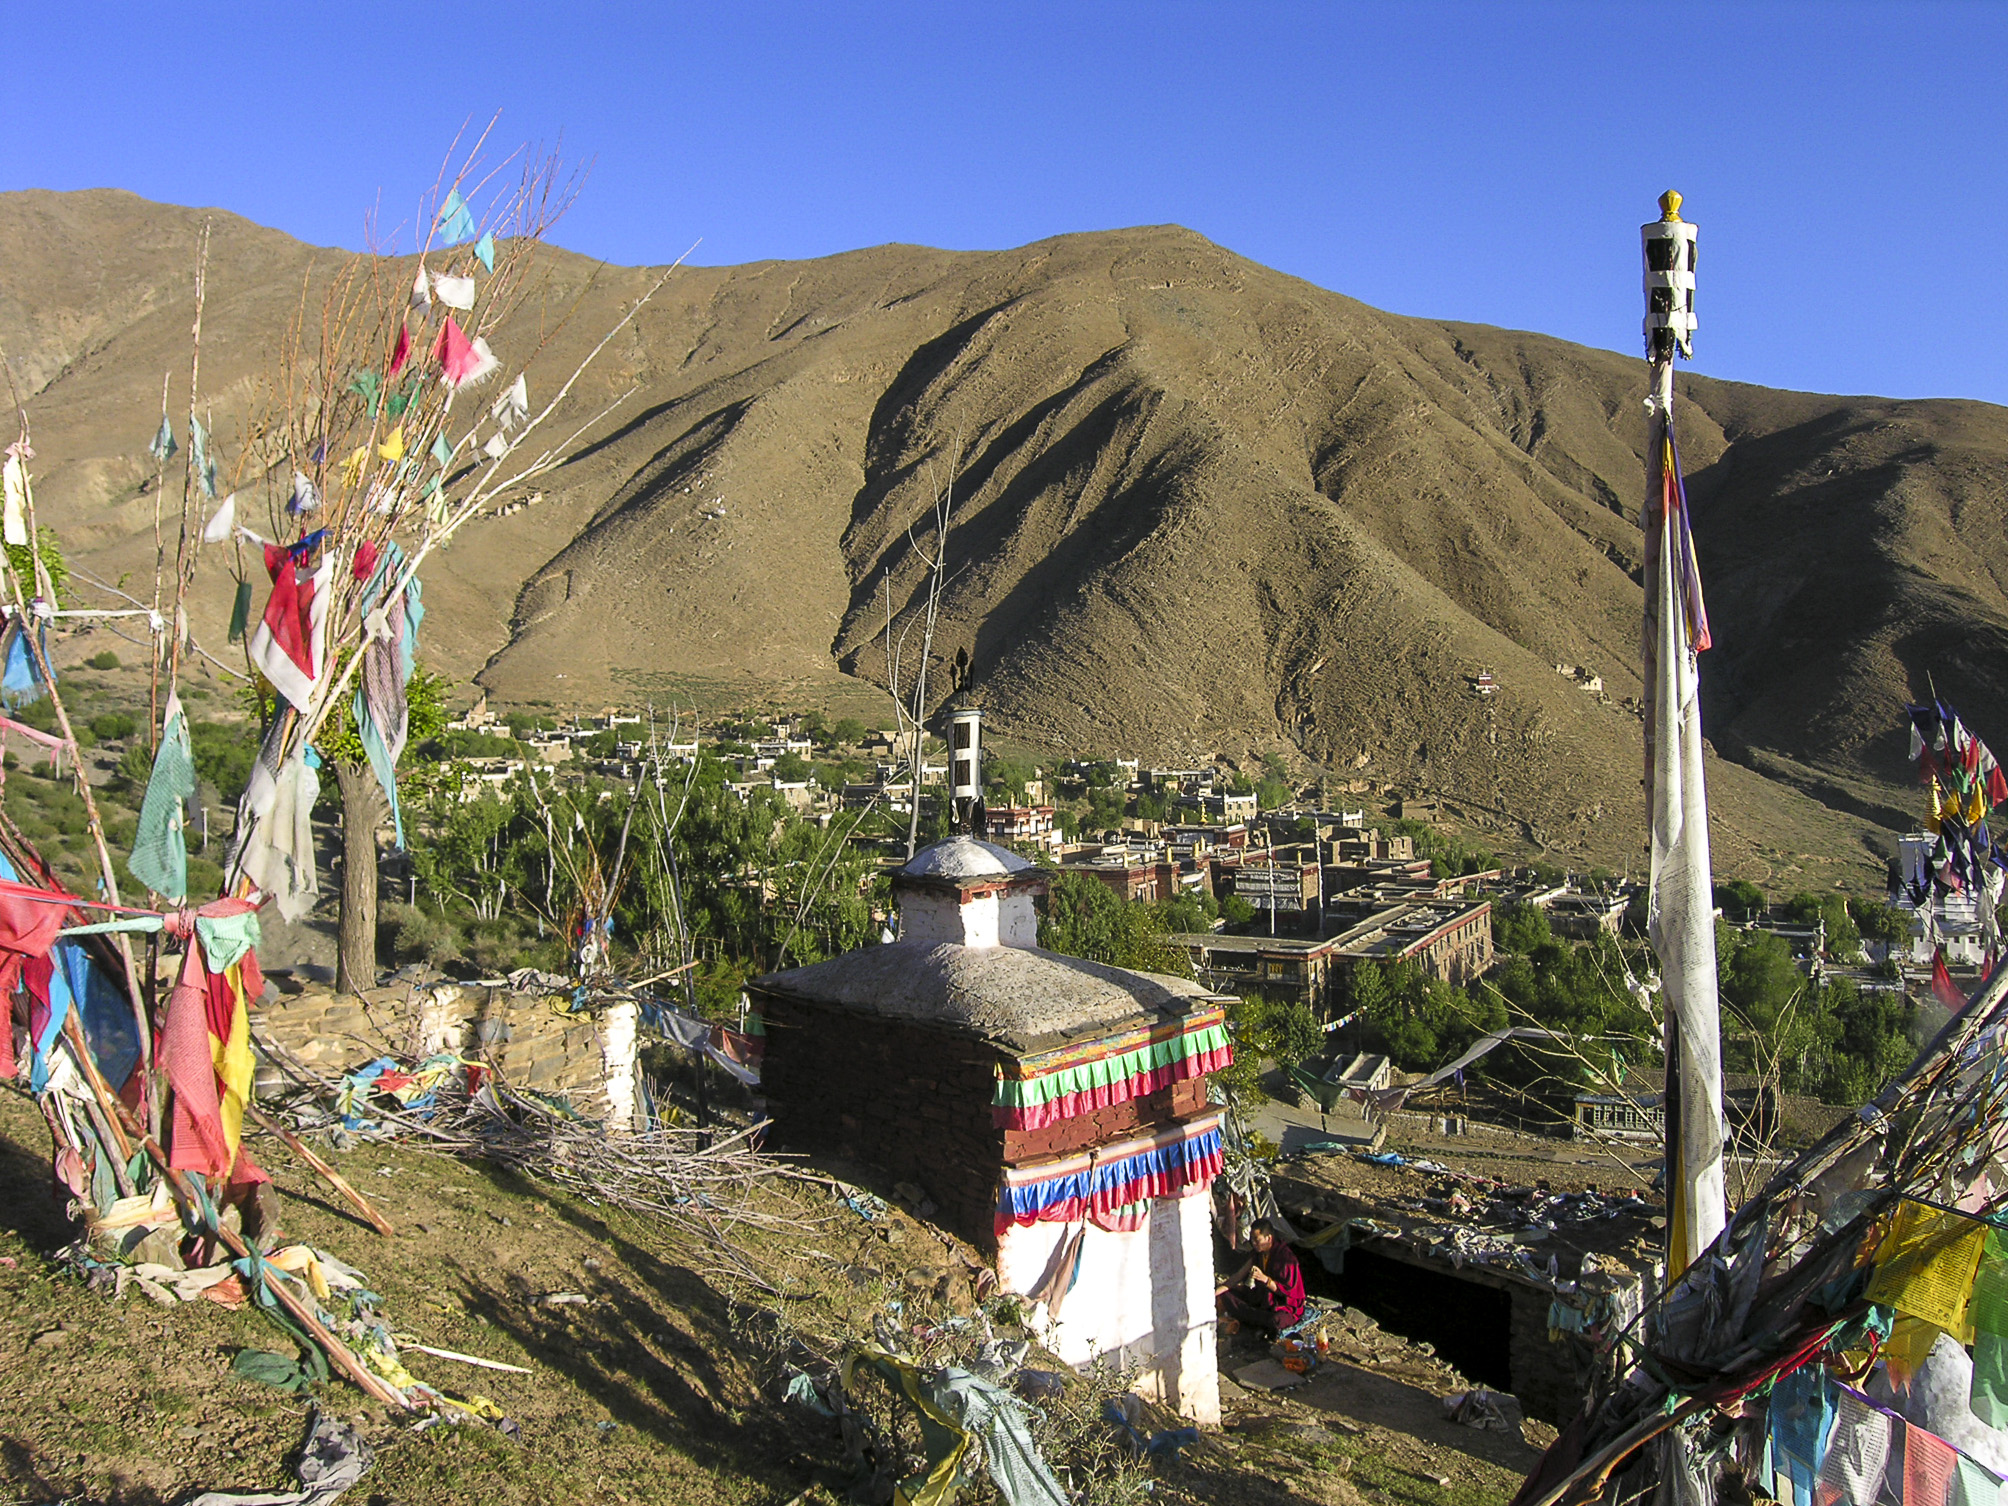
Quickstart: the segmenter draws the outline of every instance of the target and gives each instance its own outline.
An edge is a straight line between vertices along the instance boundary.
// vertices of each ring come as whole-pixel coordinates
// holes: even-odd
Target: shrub
[[[95,717],[89,722],[89,731],[100,741],[120,740],[131,736],[137,731],[138,724],[135,717],[125,712],[108,712]]]
[[[91,669],[103,671],[115,670],[121,667],[121,661],[114,651],[104,650],[90,657],[83,662]]]

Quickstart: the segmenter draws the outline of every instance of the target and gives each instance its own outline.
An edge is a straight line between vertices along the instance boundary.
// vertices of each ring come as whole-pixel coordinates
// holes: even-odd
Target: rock
[[[46,1330],[36,1335],[32,1342],[35,1347],[49,1348],[60,1347],[68,1342],[69,1334],[60,1328]]]
[[[946,1273],[935,1267],[920,1266],[909,1269],[904,1275],[903,1283],[907,1290],[916,1293],[932,1292],[946,1280]]]

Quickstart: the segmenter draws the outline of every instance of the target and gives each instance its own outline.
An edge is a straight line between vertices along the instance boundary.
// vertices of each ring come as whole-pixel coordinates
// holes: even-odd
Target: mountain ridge
[[[429,656],[505,699],[585,705],[700,688],[711,698],[844,695],[883,675],[885,610],[913,612],[925,571],[907,536],[952,476],[956,505],[938,656],[966,648],[1000,734],[1057,750],[1170,757],[1291,747],[1334,780],[1434,796],[1498,839],[1615,864],[1639,853],[1638,506],[1644,485],[1643,362],[1526,332],[1389,314],[1243,259],[1180,227],[1136,227],[974,253],[889,244],[810,261],[680,270],[573,396],[576,415],[639,389],[525,509],[471,526],[427,575]],[[1960,399],[1881,399],[1781,392],[1682,372],[1678,415],[1716,648],[1704,660],[1704,722],[1717,749],[1718,846],[1754,868],[1788,872],[1812,855],[1863,875],[1915,809],[1897,717],[1928,676],[1984,733],[2008,712],[2008,585],[1995,565],[2008,514],[2008,410]],[[83,557],[108,569],[152,568],[149,438],[157,423],[162,371],[183,410],[196,212],[95,191],[0,197],[0,338],[32,391],[44,511]],[[215,215],[203,387],[226,455],[255,407],[259,369],[343,254]],[[533,391],[550,391],[650,274],[544,250],[542,289],[495,340],[505,364],[551,336],[529,367]],[[196,609],[197,630],[218,638],[227,591]],[[1480,670],[1498,677],[1497,696],[1472,692]],[[1601,677],[1601,697],[1555,665]]]

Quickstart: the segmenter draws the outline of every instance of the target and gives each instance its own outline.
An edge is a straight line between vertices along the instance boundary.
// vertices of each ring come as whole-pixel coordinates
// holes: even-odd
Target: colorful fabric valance
[[[1191,1022],[1093,1059],[1081,1060],[1027,1077],[1000,1076],[993,1101],[993,1122],[1000,1128],[1035,1130],[1091,1111],[1147,1095],[1175,1083],[1223,1069],[1233,1062],[1232,1046],[1217,1013],[1206,1018],[1212,1022]]]
[[[1205,1188],[1221,1171],[1224,1146],[1217,1112],[1152,1137],[1132,1141],[1042,1167],[1007,1172],[996,1215],[996,1232],[1041,1221],[1119,1221],[1145,1199],[1179,1196]]]

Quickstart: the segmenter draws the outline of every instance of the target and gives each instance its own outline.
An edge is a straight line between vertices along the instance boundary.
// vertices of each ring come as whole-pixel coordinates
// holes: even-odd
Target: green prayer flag
[[[351,380],[348,389],[365,399],[369,416],[373,418],[377,416],[381,381],[377,373],[372,370],[359,371]]]
[[[2008,1339],[1989,1331],[1978,1331],[1976,1335],[1973,1353],[1973,1371],[1970,1392],[1970,1407],[1975,1416],[1989,1427],[1999,1429],[2008,1425]]]
[[[185,802],[196,792],[196,777],[186,719],[177,697],[170,696],[160,742],[143,798],[128,866],[134,877],[168,900],[179,902],[187,897],[187,869],[184,827]]]
[[[1956,1478],[1957,1487],[1950,1506],[1999,1506],[2001,1494],[2001,1483],[1991,1471],[1963,1454],[1959,1457]]]
[[[253,596],[253,584],[249,579],[238,581],[228,631],[228,642],[234,644],[242,641],[248,628],[248,618]]]
[[[430,448],[430,453],[440,466],[447,466],[451,461],[453,454],[453,447],[442,433],[436,437]]]
[[[1982,1256],[1975,1278],[1968,1310],[1969,1320],[1976,1331],[2008,1337],[2008,1234],[1997,1228],[1989,1228]]]

